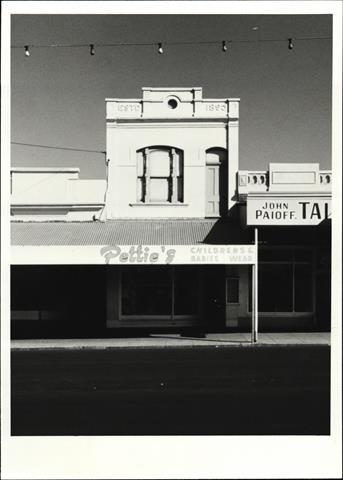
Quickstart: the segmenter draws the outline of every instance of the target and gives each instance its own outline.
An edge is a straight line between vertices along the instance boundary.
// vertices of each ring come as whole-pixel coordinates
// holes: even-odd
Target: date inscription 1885
[[[220,104],[210,103],[206,105],[206,111],[215,112],[224,112],[227,110],[227,106],[223,104]]]

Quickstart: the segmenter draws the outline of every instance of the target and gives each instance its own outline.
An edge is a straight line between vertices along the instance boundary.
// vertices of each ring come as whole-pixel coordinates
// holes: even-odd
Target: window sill
[[[185,203],[175,202],[176,203],[167,202],[152,202],[146,203],[142,202],[138,202],[136,203],[130,203],[129,205],[132,207],[142,207],[147,206],[145,207],[151,206],[149,207],[164,206],[169,206],[176,207],[174,206],[181,207],[186,207],[189,205]]]

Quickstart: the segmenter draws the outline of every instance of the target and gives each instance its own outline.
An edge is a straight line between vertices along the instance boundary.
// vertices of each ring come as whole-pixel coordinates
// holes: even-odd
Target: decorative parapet
[[[269,187],[269,173],[266,171],[238,171],[238,191],[239,197],[246,196],[250,192],[267,192]]]
[[[142,119],[180,119],[203,118],[228,119],[232,121],[238,120],[239,116],[239,99],[235,98],[214,99],[202,98],[202,88],[198,87],[190,88],[149,88],[142,88],[143,94],[143,99],[132,99],[110,98],[106,99],[106,116],[107,122],[114,122],[117,120],[133,119],[137,120]]]
[[[319,164],[279,164],[273,163],[270,167],[268,171],[238,171],[238,198],[243,202],[248,194],[263,193],[331,193],[332,185],[332,172],[329,170],[319,170]]]
[[[320,183],[323,188],[326,188],[331,191],[332,179],[332,172],[328,170],[322,170],[324,171],[320,171]]]

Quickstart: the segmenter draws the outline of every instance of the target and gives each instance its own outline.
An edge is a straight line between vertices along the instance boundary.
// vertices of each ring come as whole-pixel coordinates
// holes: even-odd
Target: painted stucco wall
[[[106,184],[105,180],[79,180],[79,168],[12,168],[11,173],[11,217],[16,220],[37,221],[57,220],[72,221],[91,220],[93,216],[98,214],[104,203]]]
[[[143,99],[110,99],[106,100],[107,122],[107,154],[109,162],[108,171],[107,218],[132,218],[205,217],[205,186],[206,150],[210,148],[225,148],[228,153],[228,211],[236,202],[236,177],[238,169],[238,99],[202,99],[202,92],[201,88],[187,89],[164,89],[144,88]],[[136,152],[143,147],[161,146],[174,147],[183,151],[184,167],[184,202],[176,204],[155,205],[137,202],[137,165]],[[173,99],[175,108],[170,108],[168,104]]]

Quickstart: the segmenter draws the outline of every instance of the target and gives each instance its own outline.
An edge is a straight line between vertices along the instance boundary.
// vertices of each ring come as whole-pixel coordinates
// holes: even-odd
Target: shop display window
[[[154,316],[195,315],[197,311],[198,285],[198,277],[196,268],[184,266],[180,267],[151,266],[147,267],[137,267],[135,266],[122,269],[121,286],[121,312],[123,316]]]
[[[170,269],[152,266],[148,268],[140,267],[124,269],[122,273],[122,315],[167,315],[171,314],[171,273]]]
[[[258,307],[260,312],[265,313],[312,313],[314,308],[313,293],[313,251],[310,249],[298,249],[272,248],[270,249],[262,249],[259,253],[258,282]],[[251,279],[250,279],[249,309],[251,312]]]
[[[294,269],[294,308],[296,312],[307,312],[312,311],[312,270],[311,265],[305,264],[295,264]]]
[[[271,265],[261,264],[259,267],[258,285],[259,301],[259,310],[263,312],[293,312],[293,273],[292,264],[275,264]]]
[[[174,268],[174,315],[195,315],[197,312],[198,290],[198,278],[197,269],[193,267],[185,267]]]

